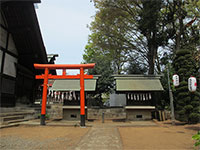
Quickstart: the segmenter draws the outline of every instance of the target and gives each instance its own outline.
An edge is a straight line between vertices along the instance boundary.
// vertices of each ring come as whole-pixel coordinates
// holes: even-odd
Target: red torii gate
[[[84,83],[84,79],[93,79],[93,75],[90,75],[84,74],[84,69],[94,68],[95,64],[96,63],[91,63],[93,64],[34,64],[34,67],[37,69],[45,69],[44,74],[40,75],[36,75],[36,79],[44,79],[43,89],[42,104],[41,115],[41,119],[40,123],[41,125],[45,125],[46,104],[47,98],[47,93],[48,79],[80,79],[80,111],[81,121],[80,125],[83,126],[85,126],[85,102]],[[80,69],[80,74],[76,75],[66,75],[66,69]],[[63,69],[62,75],[53,75],[49,74],[49,70],[54,70],[57,69]]]

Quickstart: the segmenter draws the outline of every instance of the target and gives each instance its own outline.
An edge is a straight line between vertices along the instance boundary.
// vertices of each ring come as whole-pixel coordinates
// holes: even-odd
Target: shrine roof
[[[78,79],[58,79],[56,80],[55,81],[54,79],[53,84],[51,79],[50,81],[52,84],[52,88],[51,86],[50,90],[59,91],[80,91],[80,80]],[[98,77],[93,76],[95,77],[92,79],[85,79],[85,89],[86,93],[88,91],[95,91],[96,89],[96,84]]]
[[[116,82],[116,91],[122,91],[120,92],[131,91],[163,91],[163,88],[161,84],[160,79],[161,76],[157,75],[115,75],[113,76]]]

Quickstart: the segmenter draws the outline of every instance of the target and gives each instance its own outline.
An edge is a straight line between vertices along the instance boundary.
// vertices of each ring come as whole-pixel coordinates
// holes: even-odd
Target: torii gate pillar
[[[48,79],[80,79],[80,120],[81,118],[80,124],[81,126],[85,126],[85,98],[84,83],[84,79],[91,79],[94,77],[91,75],[85,75],[84,73],[84,69],[94,68],[95,64],[94,63],[92,64],[82,64],[76,65],[78,64],[73,65],[69,65],[53,64],[34,64],[34,67],[37,69],[44,69],[44,75],[36,75],[36,79],[44,79],[43,90],[42,102],[41,115],[40,125],[45,125],[46,104],[47,100],[47,93]],[[66,75],[66,69],[80,69],[80,75]],[[61,75],[53,75],[49,74],[49,70],[51,70],[52,69],[63,69],[63,74]]]

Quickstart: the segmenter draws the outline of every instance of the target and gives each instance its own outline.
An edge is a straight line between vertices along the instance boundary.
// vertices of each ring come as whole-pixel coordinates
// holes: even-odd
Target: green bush
[[[175,71],[179,76],[180,84],[176,89],[175,94],[175,110],[177,113],[177,117],[176,119],[190,123],[197,123],[199,120],[198,107],[200,96],[198,88],[197,91],[193,93],[189,92],[188,89],[188,79],[191,75],[192,76],[198,77],[198,68],[196,65],[194,57],[192,56],[192,52],[194,49],[195,48],[191,49],[190,47],[185,47],[177,51],[175,58],[173,62],[173,66]]]
[[[192,123],[198,123],[200,119],[200,114],[196,113],[191,113],[189,116],[189,122]]]
[[[50,115],[49,114],[45,114],[45,117],[47,120],[50,119]],[[41,117],[41,114],[38,114],[38,119],[42,118]]]
[[[198,133],[192,136],[192,139],[197,141],[195,143],[194,146],[196,148],[200,147],[200,131],[197,131],[199,132]]]

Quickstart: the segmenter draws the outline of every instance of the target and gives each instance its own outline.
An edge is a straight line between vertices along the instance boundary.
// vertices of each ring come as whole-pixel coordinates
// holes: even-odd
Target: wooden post
[[[80,113],[81,121],[80,125],[83,126],[85,126],[85,100],[84,85],[84,69],[82,68],[80,68]]]
[[[163,121],[167,120],[165,118],[165,113],[166,112],[162,111],[162,117]]]
[[[163,121],[162,118],[162,114],[160,110],[159,111],[159,120],[162,121]]]
[[[173,97],[173,95],[170,84],[169,73],[169,64],[167,69],[168,81],[169,93],[170,101],[171,115],[172,125],[175,125],[175,120],[174,107],[173,100],[174,102]]]
[[[49,73],[48,68],[45,68],[44,80],[43,89],[42,103],[41,116],[41,122],[40,123],[41,125],[45,125],[45,121],[46,107],[47,95],[47,91],[48,77],[48,71]]]

